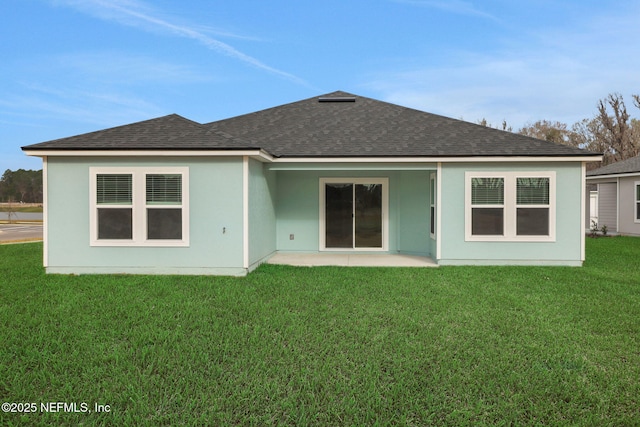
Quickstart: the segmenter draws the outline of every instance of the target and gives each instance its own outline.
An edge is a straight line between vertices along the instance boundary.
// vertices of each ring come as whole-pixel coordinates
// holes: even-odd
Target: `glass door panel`
[[[382,184],[357,184],[355,187],[355,248],[381,248],[383,239],[382,236]]]
[[[331,183],[325,184],[325,244],[327,248],[353,248],[353,184]]]

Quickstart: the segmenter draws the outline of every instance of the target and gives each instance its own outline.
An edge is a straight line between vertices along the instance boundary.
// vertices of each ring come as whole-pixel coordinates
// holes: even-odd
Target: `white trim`
[[[90,199],[90,246],[106,246],[111,247],[118,246],[173,247],[189,247],[189,167],[146,167],[128,166],[126,167],[89,167]],[[180,205],[166,205],[175,208],[180,207],[182,211],[182,239],[146,239],[147,221],[147,208],[145,192],[145,178],[147,174],[180,174],[182,178],[182,201]],[[98,227],[97,214],[98,206],[96,202],[97,180],[97,174],[132,174],[132,205],[131,203],[133,227],[131,240],[121,239],[98,239]],[[162,207],[161,204],[153,207]]]
[[[578,230],[580,234],[581,240],[581,261],[584,261],[586,258],[585,239],[584,222],[586,219],[586,205],[587,201],[586,180],[585,178],[586,174],[586,164],[587,163],[583,162],[581,168],[581,215],[580,213],[581,218],[579,222],[580,226]],[[589,197],[589,203],[590,201],[590,195]]]
[[[619,176],[616,180],[616,228],[615,232],[619,232],[620,228],[620,179]]]
[[[389,207],[389,177],[364,178],[342,177],[321,177],[319,180],[319,251],[346,252],[381,252],[388,251],[389,243],[389,221],[388,217]],[[327,248],[326,244],[325,203],[326,205],[325,186],[328,183],[370,184],[382,184],[382,248],[355,248],[355,242],[352,248]],[[355,240],[355,232],[354,234],[354,242]]]
[[[640,172],[634,172],[632,173],[628,173],[614,174],[602,175],[588,176],[587,175],[586,180],[610,179],[614,178],[635,177],[640,177]]]
[[[22,150],[26,155],[39,157],[48,156],[115,157],[132,157],[137,156],[142,157],[165,156],[175,157],[202,156],[216,157],[225,156],[248,156],[264,161],[275,163],[342,163],[346,162],[361,163],[365,162],[374,163],[404,163],[408,162],[425,163],[448,163],[525,162],[590,162],[601,161],[602,156],[563,156],[559,157],[549,156],[542,156],[538,157],[532,156],[494,156],[486,157],[478,156],[456,157],[328,157],[287,157],[275,158],[269,153],[262,149],[248,150],[120,150],[58,150],[54,149],[46,150],[28,150]]]
[[[634,208],[633,215],[634,223],[640,223],[640,219],[638,219],[638,204],[640,204],[640,200],[638,198],[638,191],[637,187],[640,186],[640,181],[635,181],[634,184],[633,188],[634,192],[633,197],[634,202],[633,207]]]
[[[49,254],[48,245],[49,241],[48,236],[48,222],[49,224],[48,215],[48,159],[45,155],[43,158],[43,266],[48,268],[49,262]]]
[[[586,161],[591,162],[600,160],[602,157],[589,157],[585,156],[575,157],[536,157],[516,156],[512,157],[504,156],[497,156],[485,157],[472,157],[334,157],[327,158],[323,157],[314,158],[306,157],[292,157],[274,158],[273,163],[342,163],[346,162],[361,163],[365,162],[374,163],[404,163],[408,162],[423,163],[475,163],[498,162],[506,163],[515,162],[530,162],[534,163],[545,162],[582,162]]]
[[[500,242],[554,242],[556,237],[556,171],[515,171],[501,172],[479,171],[465,171],[465,241]],[[516,184],[517,178],[532,177],[549,178],[549,236],[517,236],[516,231],[517,207],[541,207],[537,205],[517,205],[516,192]],[[500,205],[480,205],[475,207],[500,207],[504,208],[503,227],[504,235],[500,236],[494,235],[472,235],[471,220],[472,211],[471,196],[471,178],[492,177],[504,179],[504,203]]]
[[[263,161],[271,161],[275,158],[263,150],[23,150],[26,155],[38,157],[49,156],[68,157],[168,157],[202,157],[206,156],[215,157],[235,157],[248,156]]]
[[[441,258],[441,247],[442,235],[441,231],[442,217],[442,164],[437,162],[437,170],[436,183],[437,187],[436,194],[437,197],[436,206],[437,211],[436,218],[438,221],[436,223],[436,261],[439,261]]]
[[[394,162],[375,163],[357,162],[341,162],[339,163],[271,163],[266,164],[266,168],[271,171],[339,171],[345,173],[350,173],[354,171],[404,171],[409,170],[430,171],[435,170],[437,164],[429,162],[420,163],[412,162],[392,163]]]
[[[243,164],[243,268],[248,269],[249,267],[249,160],[248,156],[244,156],[242,166]]]
[[[436,188],[436,172],[429,173],[429,211],[430,215],[429,230],[429,234],[431,239],[436,240],[436,233],[437,223],[436,221],[438,218],[436,214],[436,199],[437,195]],[[431,226],[433,222],[433,230]]]

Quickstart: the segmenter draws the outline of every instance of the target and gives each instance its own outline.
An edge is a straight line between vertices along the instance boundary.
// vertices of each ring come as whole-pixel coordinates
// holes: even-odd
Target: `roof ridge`
[[[338,90],[326,94],[313,96],[300,100],[293,101],[259,110],[238,115],[229,117],[222,119],[204,123],[204,126],[210,127],[211,126],[213,127],[217,124],[230,120],[248,116],[256,114],[263,113],[273,110],[293,106],[293,105],[305,103],[312,100],[321,98],[325,97],[329,97],[346,96],[360,98],[366,98],[359,95],[352,94],[348,92]]]

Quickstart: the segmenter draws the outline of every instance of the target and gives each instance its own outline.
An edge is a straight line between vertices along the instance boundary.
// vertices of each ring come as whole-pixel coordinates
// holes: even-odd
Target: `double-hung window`
[[[97,225],[96,223],[97,238],[101,240],[130,240],[134,237],[132,233],[133,223],[132,186],[133,178],[132,174],[105,174],[97,173],[94,178],[96,182],[96,191],[94,196],[96,205],[95,209]]]
[[[429,196],[430,218],[430,237],[435,239],[436,233],[436,176],[435,172],[430,175],[430,189]]]
[[[188,167],[92,167],[90,169],[91,225],[91,246],[189,246],[188,202]]]
[[[635,200],[634,207],[635,209],[634,222],[639,223],[640,223],[640,181],[636,181],[634,184],[635,188]]]
[[[504,177],[472,177],[470,182],[471,186],[471,231],[473,236],[504,236],[505,211],[504,184]]]
[[[467,241],[555,241],[555,172],[550,172],[469,172],[465,174],[466,188],[465,237]]]
[[[550,205],[549,194],[549,177],[516,177],[516,235],[521,236],[549,236]]]

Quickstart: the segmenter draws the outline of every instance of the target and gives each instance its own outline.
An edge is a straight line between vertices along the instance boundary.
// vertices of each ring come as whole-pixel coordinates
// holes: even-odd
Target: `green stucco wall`
[[[389,253],[406,253],[430,256],[428,195],[429,183],[429,172],[425,170],[391,170],[385,171],[363,170],[330,170],[331,166],[324,165],[329,170],[278,170],[276,179],[277,183],[276,200],[276,232],[277,250],[285,252],[317,252],[319,248],[319,178],[337,177],[352,178],[375,178],[384,177],[389,179]]]
[[[276,188],[276,176],[275,172],[270,171],[265,168],[263,163],[250,159],[249,162],[249,266],[253,266],[276,251],[276,214],[275,210]]]
[[[169,274],[245,274],[243,243],[243,182],[244,170],[242,158],[202,157],[95,157],[50,157],[47,163],[47,271],[55,273],[146,273]],[[582,256],[581,167],[579,163],[529,163],[513,162],[488,164],[472,163],[444,163],[439,178],[441,188],[440,225],[440,264],[537,264],[580,265]],[[287,164],[269,165],[250,159],[248,163],[248,260],[251,269],[276,251],[313,253],[319,251],[319,186],[321,178],[389,178],[388,252],[436,257],[436,241],[429,237],[429,178],[436,165],[403,165]],[[189,204],[190,238],[188,247],[90,247],[89,170],[91,166],[129,166],[133,167],[180,166],[189,168]],[[465,242],[465,171],[547,171],[556,170],[556,242]]]
[[[480,164],[476,163],[442,164],[442,198],[441,215],[442,219],[441,244],[440,264],[512,264],[581,265],[581,241],[583,232],[581,210],[581,193],[582,173],[580,163],[512,163]],[[465,171],[552,171],[556,170],[556,242],[465,242]]]
[[[242,242],[242,160],[238,158],[199,158],[191,157],[133,158],[49,157],[47,168],[48,206],[47,271],[55,273],[101,273],[105,272],[199,274],[242,274],[243,257]],[[89,166],[189,166],[189,199],[190,238],[189,247],[90,247],[90,233]]]

